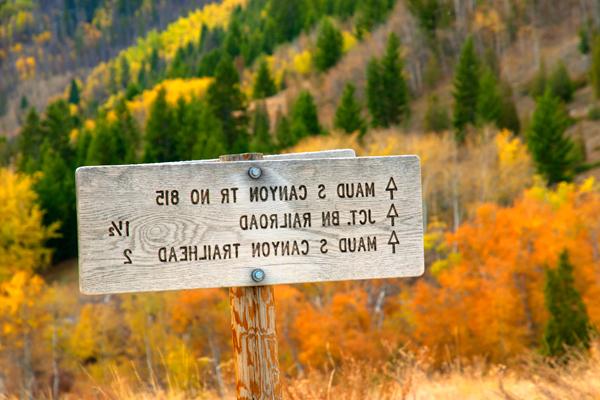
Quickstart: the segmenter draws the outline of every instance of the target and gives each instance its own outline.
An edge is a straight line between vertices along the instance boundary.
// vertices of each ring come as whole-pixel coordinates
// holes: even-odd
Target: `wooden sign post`
[[[243,400],[270,399],[278,400],[282,399],[282,391],[279,367],[274,291],[272,286],[252,286],[248,287],[235,287],[229,288],[233,352],[235,366],[237,399]],[[224,162],[263,159],[262,154],[253,153],[245,155],[231,155],[223,156],[219,159]]]
[[[238,399],[282,399],[281,380],[278,364],[273,290],[270,285],[279,284],[420,276],[424,270],[420,161],[417,156],[355,157],[353,151],[336,151],[261,157],[256,155],[225,156],[218,160],[78,168],[76,173],[79,247],[80,289],[85,294],[97,294],[221,287],[229,287]]]

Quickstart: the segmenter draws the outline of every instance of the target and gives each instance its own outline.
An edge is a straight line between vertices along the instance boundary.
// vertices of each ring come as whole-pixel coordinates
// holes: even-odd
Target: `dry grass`
[[[309,371],[301,378],[287,379],[284,383],[284,398],[292,400],[403,400],[438,399],[493,399],[516,400],[545,399],[555,400],[572,399],[600,399],[600,342],[596,341],[589,355],[577,355],[566,365],[550,365],[533,352],[510,368],[502,365],[488,366],[484,362],[465,364],[458,361],[445,366],[442,371],[433,368],[426,353],[415,355],[402,351],[391,353],[390,360],[385,366],[345,359],[344,364],[328,371]],[[90,393],[60,396],[65,399],[173,400],[194,399],[215,400],[220,398],[212,391],[188,393],[175,389],[166,389],[140,382],[133,384],[115,375],[112,383],[107,387],[90,387]],[[233,387],[229,387],[224,399],[235,399]],[[0,400],[16,400],[16,398],[3,398],[0,394]],[[144,385],[148,389],[139,389]]]

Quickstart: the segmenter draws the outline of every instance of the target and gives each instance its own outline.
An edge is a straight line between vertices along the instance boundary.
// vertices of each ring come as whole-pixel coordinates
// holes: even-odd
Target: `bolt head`
[[[264,280],[266,274],[265,273],[262,269],[254,269],[251,274],[251,276],[252,280],[256,282],[260,282]]]
[[[260,178],[262,174],[262,171],[260,167],[252,166],[254,167],[250,167],[248,171],[248,174],[251,178],[256,179]]]

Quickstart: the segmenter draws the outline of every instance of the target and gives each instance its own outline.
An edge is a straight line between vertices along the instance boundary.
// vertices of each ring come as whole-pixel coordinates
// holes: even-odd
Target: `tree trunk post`
[[[278,349],[276,329],[276,321],[273,286],[254,286],[229,288],[233,350],[236,378],[236,392],[238,400],[279,400],[283,399],[278,359]],[[261,153],[249,153],[248,154],[230,155],[221,156],[220,161],[225,162],[263,159]]]

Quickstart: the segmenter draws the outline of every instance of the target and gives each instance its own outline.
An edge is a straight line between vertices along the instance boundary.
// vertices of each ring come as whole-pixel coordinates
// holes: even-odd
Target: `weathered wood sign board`
[[[266,273],[262,285],[324,281],[419,276],[424,268],[420,164],[417,156],[404,156],[318,159],[309,155],[304,159],[269,159],[226,163],[194,162],[92,167],[81,167],[76,172],[79,240],[80,289],[83,293],[94,294],[218,287],[255,286],[250,272],[259,267]],[[260,167],[261,177],[253,178],[248,174],[251,167]]]

